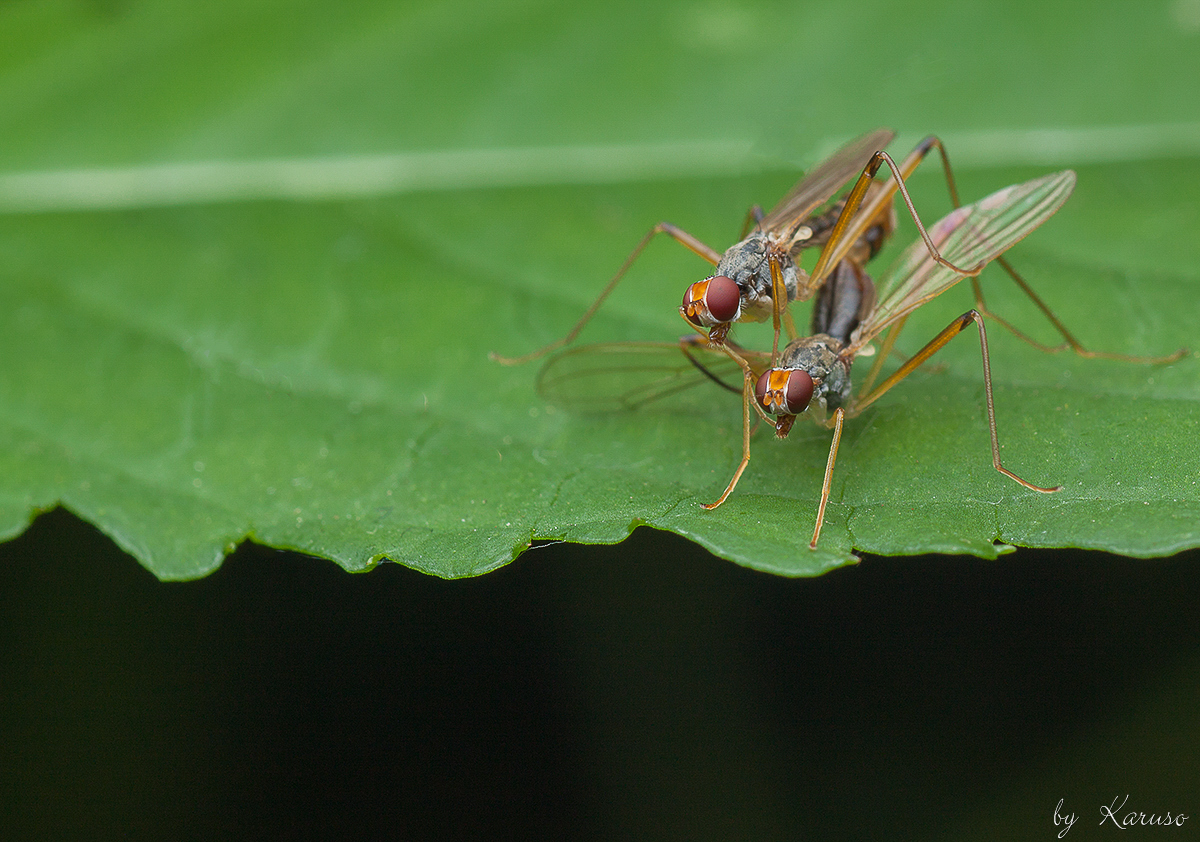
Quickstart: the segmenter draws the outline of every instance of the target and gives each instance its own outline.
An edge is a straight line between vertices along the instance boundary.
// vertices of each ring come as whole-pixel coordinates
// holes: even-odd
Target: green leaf
[[[354,571],[388,558],[440,576],[478,575],[508,562],[538,538],[615,543],[640,523],[677,532],[740,564],[789,575],[813,575],[853,559],[850,551],[1000,553],[1009,545],[1092,547],[1141,556],[1200,545],[1199,359],[1155,367],[1040,353],[993,326],[989,333],[999,429],[1006,465],[1032,481],[1066,486],[1050,497],[1023,490],[991,469],[976,340],[967,334],[845,428],[820,550],[807,549],[829,433],[800,423],[785,443],[759,432],[738,491],[716,512],[699,508],[723,489],[740,454],[740,401],[724,392],[610,416],[571,415],[538,399],[535,366],[501,368],[486,353],[524,353],[564,335],[650,225],[667,218],[719,249],[731,243],[750,204],[770,205],[832,143],[881,124],[901,128],[900,154],[928,131],[944,137],[967,200],[1064,166],[1079,171],[1075,196],[1010,255],[1023,274],[1088,348],[1153,355],[1198,343],[1200,128],[1189,105],[1200,66],[1196,25],[1183,10],[1130,18],[1116,2],[1083,18],[1030,3],[994,10],[952,4],[627,4],[311,4],[265,3],[7,4],[0,10],[0,360],[0,536],[18,535],[35,513],[61,504],[94,523],[162,579],[204,576],[242,539],[325,556]],[[684,332],[677,300],[706,264],[668,242],[654,243],[579,341],[670,340]],[[992,308],[1048,343],[1054,331],[995,267],[982,279]],[[909,354],[972,303],[962,284],[913,314],[900,344]],[[928,223],[950,208],[934,163],[912,180],[915,202]],[[878,266],[914,237],[909,224]]]

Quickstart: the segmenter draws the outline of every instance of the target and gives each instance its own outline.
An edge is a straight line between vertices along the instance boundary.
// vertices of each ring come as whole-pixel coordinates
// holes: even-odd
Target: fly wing
[[[995,259],[1051,217],[1072,193],[1076,179],[1075,172],[1067,170],[1000,190],[975,203],[958,208],[927,230],[944,259],[961,267],[972,267]],[[852,349],[860,349],[879,333],[927,301],[947,290],[964,277],[934,262],[923,240],[917,239],[879,279],[880,298],[877,307],[852,338]]]
[[[725,354],[701,341],[693,341],[688,337],[676,343],[651,342],[601,343],[570,348],[551,357],[544,365],[537,378],[537,390],[544,400],[574,412],[603,413],[633,410],[655,401],[687,391],[704,384],[715,384],[741,396],[743,377],[741,367]],[[768,356],[734,348],[749,360],[757,373],[766,368]],[[711,399],[711,393],[697,399]]]
[[[799,219],[806,218],[827,201],[846,183],[860,174],[869,162],[874,153],[885,148],[895,135],[891,130],[880,128],[849,143],[808,172],[776,206],[765,216],[760,225],[763,230],[771,230],[785,226]]]

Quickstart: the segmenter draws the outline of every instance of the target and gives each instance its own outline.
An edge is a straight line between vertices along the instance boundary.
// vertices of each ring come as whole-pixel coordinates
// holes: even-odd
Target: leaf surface
[[[535,366],[501,368],[487,353],[521,354],[564,335],[648,228],[666,218],[721,250],[732,242],[751,203],[770,206],[821,153],[880,124],[899,128],[898,155],[931,130],[945,138],[966,200],[1065,166],[1079,172],[1078,188],[1060,212],[1010,253],[1014,263],[1086,346],[1126,354],[1159,354],[1199,342],[1200,130],[1188,105],[1200,62],[1187,21],[1111,10],[1058,20],[1037,3],[1006,11],[864,3],[849,9],[727,4],[361,4],[265,3],[5,4],[0,16],[0,472],[0,536],[18,535],[35,513],[61,504],[96,524],[162,579],[201,577],[242,539],[332,558],[348,570],[364,570],[385,557],[443,577],[475,575],[507,563],[537,539],[615,543],[640,523],[677,532],[738,563],[787,575],[814,575],[853,559],[851,553],[968,552],[991,557],[1009,545],[1090,547],[1148,557],[1200,544],[1200,359],[1155,367],[1040,353],[994,327],[990,332],[999,429],[1006,465],[1033,481],[1066,486],[1048,498],[1022,489],[991,469],[976,340],[962,338],[846,427],[820,550],[807,548],[829,440],[824,429],[799,424],[785,443],[759,432],[738,492],[717,512],[699,509],[722,490],[740,454],[740,401],[725,392],[603,416],[571,415],[538,399]],[[684,287],[707,274],[704,262],[667,241],[653,244],[579,341],[670,341],[686,330],[676,311]],[[912,314],[900,348],[910,354],[972,302],[963,283]],[[982,276],[991,307],[1048,343],[1055,333],[996,267]],[[950,209],[933,163],[910,186],[926,222]],[[828,45],[856,42],[864,19],[889,22],[853,62]],[[879,261],[884,266],[915,235],[909,224]]]

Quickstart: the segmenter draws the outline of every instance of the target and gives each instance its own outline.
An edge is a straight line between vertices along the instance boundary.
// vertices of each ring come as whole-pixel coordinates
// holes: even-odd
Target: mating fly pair
[[[525,357],[499,360],[510,364],[534,358],[572,341],[655,234],[666,233],[717,267],[715,274],[687,289],[680,314],[701,334],[675,343],[610,343],[571,349],[551,358],[539,377],[539,388],[545,398],[570,405],[583,396],[587,402],[630,406],[690,385],[707,377],[730,389],[718,376],[723,360],[732,361],[742,374],[743,456],[722,496],[704,508],[719,507],[735,488],[749,460],[753,410],[785,438],[798,414],[805,413],[834,430],[811,545],[815,549],[821,530],[844,419],[864,410],[973,322],[979,327],[994,468],[1029,489],[1041,492],[1057,491],[1027,482],[1000,464],[981,291],[975,283],[977,307],[956,319],[881,384],[870,389],[909,313],[966,277],[972,277],[1051,216],[1071,194],[1076,176],[1069,170],[1001,190],[976,203],[958,208],[926,231],[902,183],[933,147],[940,150],[952,200],[959,205],[946,154],[935,137],[925,140],[898,167],[882,149],[892,134],[883,129],[852,142],[813,170],[768,214],[752,211],[755,229],[722,255],[676,227],[662,222],[648,233],[572,331],[563,339]],[[896,225],[891,200],[898,189],[922,235],[880,279],[879,293],[864,267]],[[770,353],[748,350],[726,340],[731,322],[773,318],[776,338]],[[867,354],[872,340],[891,328],[859,399],[851,396],[850,369],[855,357]],[[815,297],[811,336],[797,337],[786,303]],[[1106,356],[1084,350],[1006,263],[1004,267],[1049,316],[1070,347],[1086,356]],[[796,264],[800,251],[822,245],[820,257],[809,274]],[[826,210],[818,210],[857,173],[859,177],[845,197]],[[879,167],[886,162],[891,172],[885,181],[874,180]],[[781,354],[777,348],[781,326],[790,339]],[[1126,358],[1148,363],[1177,359],[1180,354],[1158,359]],[[614,371],[631,379],[623,384],[611,380]]]

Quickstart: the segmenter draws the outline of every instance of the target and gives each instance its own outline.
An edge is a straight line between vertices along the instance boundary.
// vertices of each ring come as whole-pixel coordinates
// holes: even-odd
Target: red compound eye
[[[717,275],[709,280],[704,299],[710,314],[715,321],[725,323],[733,321],[739,313],[740,291],[736,283],[727,276]]]
[[[811,376],[806,371],[795,369],[771,369],[764,373],[757,382],[755,392],[759,404],[768,412],[797,415],[805,411],[812,397],[814,386]]]
[[[805,411],[812,397],[814,389],[814,384],[809,374],[802,370],[794,370],[789,373],[785,394],[785,403],[787,411],[792,414],[799,414]]]
[[[703,328],[732,322],[739,314],[741,293],[736,283],[726,276],[719,275],[690,285],[684,295],[681,310],[684,317],[695,326]]]

